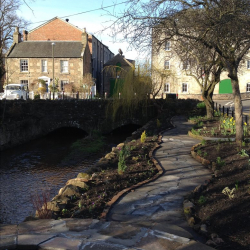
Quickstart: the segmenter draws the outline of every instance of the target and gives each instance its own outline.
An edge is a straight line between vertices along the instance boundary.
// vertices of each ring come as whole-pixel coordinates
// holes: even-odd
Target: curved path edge
[[[155,163],[161,167],[161,174],[139,187],[133,187],[129,190],[123,190],[124,193],[112,203],[107,212],[109,212],[108,221],[89,219],[73,219],[73,218],[58,220],[43,220],[23,222],[17,226],[11,225],[0,225],[0,249],[34,249],[67,250],[65,249],[80,250],[107,250],[153,250],[151,249],[159,250],[163,249],[174,250],[212,250],[213,248],[207,246],[195,240],[193,236],[188,229],[189,227],[185,219],[182,206],[185,194],[193,189],[201,183],[203,179],[207,179],[211,174],[203,166],[192,158],[190,154],[191,147],[199,142],[189,138],[187,134],[190,124],[186,121],[184,117],[173,117],[173,123],[178,126],[162,133],[162,142],[152,154],[155,159]]]

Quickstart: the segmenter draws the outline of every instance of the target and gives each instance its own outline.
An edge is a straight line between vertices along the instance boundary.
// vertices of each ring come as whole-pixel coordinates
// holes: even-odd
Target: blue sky
[[[105,11],[101,10],[97,10],[92,12],[71,16],[70,15],[76,14],[80,12],[88,11],[112,5],[116,3],[118,4],[127,1],[125,0],[59,0],[25,0],[33,11],[30,10],[28,6],[24,5],[21,8],[19,15],[23,17],[31,23],[27,28],[28,31],[42,24],[40,21],[46,21],[51,19],[57,16],[65,19],[67,18],[63,16],[69,16],[69,22],[74,25],[78,26],[80,28],[86,28],[87,32],[93,34],[106,45],[109,46],[110,50],[115,54],[117,54],[120,47],[123,50],[125,57],[129,59],[136,59],[138,55],[135,50],[128,49],[128,44],[115,42],[114,38],[109,37],[110,31],[99,32],[110,23],[111,17]],[[120,13],[125,6],[125,4],[120,4],[115,7],[111,7],[106,10],[113,12]]]

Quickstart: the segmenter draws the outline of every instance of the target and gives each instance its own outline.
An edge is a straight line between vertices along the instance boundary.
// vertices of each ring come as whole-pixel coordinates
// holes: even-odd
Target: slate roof
[[[25,41],[15,45],[8,55],[9,58],[52,58],[52,42],[54,42],[55,43],[54,48],[54,57],[57,58],[80,58],[83,49],[83,45],[81,42],[75,41]]]
[[[121,66],[128,66],[133,67],[134,65],[134,60],[130,60],[125,58],[119,54],[118,54],[112,58],[107,62],[103,65],[105,66],[114,65],[116,65],[117,62],[120,62],[121,64]]]

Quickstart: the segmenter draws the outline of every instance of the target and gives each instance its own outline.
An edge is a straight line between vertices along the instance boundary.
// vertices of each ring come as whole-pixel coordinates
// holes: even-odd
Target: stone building
[[[134,60],[126,59],[122,54],[122,52],[121,52],[115,56],[107,62],[104,65],[104,92],[107,93],[107,96],[112,96],[116,93],[118,88],[117,89],[116,83],[117,85],[122,84],[122,83],[126,75],[130,70],[134,70],[135,66],[135,62]]]
[[[6,80],[7,83],[28,83],[29,85],[40,79],[44,80],[48,86],[52,83],[53,77],[59,80],[59,90],[63,90],[65,84],[71,83],[74,84],[81,84],[83,77],[87,74],[91,74],[98,90],[101,95],[103,91],[103,80],[102,71],[104,62],[112,58],[114,54],[94,36],[87,33],[85,27],[83,30],[69,23],[68,19],[64,20],[56,17],[30,31],[23,31],[22,40],[18,27],[13,36],[14,40],[12,45],[7,54],[6,59],[6,67],[7,71]]]
[[[176,46],[172,46],[172,41],[167,41],[158,48],[157,46],[157,50],[155,45],[156,41],[153,41],[152,52],[152,69],[158,69],[156,70],[152,70],[152,76],[155,86],[162,80],[158,78],[164,75],[168,76],[163,79],[164,83],[162,89],[159,93],[159,97],[163,94],[178,94],[178,98],[190,98],[201,99],[201,88],[196,81],[194,77],[188,75],[188,70],[190,66],[188,62],[184,62],[180,59]],[[239,81],[241,94],[246,96],[250,95],[250,52],[242,62],[239,68]],[[216,85],[214,93],[214,98],[231,98],[232,88],[231,81],[228,76],[228,73],[224,71],[221,75],[221,79],[220,83]],[[164,74],[159,74],[159,72],[162,73],[164,72]]]

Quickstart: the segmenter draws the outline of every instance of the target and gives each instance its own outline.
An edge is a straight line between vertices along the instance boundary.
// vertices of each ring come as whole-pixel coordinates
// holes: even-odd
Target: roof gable
[[[28,32],[27,40],[30,41],[45,41],[49,40],[66,41],[81,41],[81,36],[83,31],[79,28],[60,18],[56,17],[52,19],[39,26]]]
[[[116,65],[118,63],[122,64],[121,65],[121,67],[126,66],[134,67],[133,63],[132,63],[124,57],[122,55],[118,54],[115,56],[103,65],[105,66]]]

